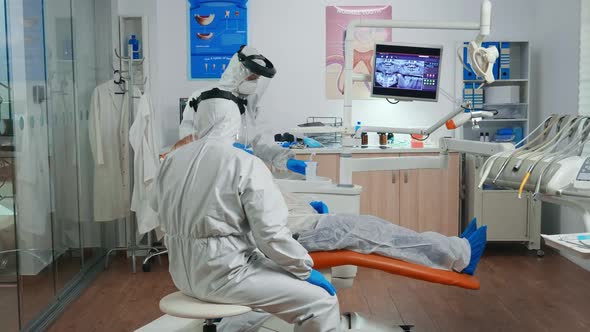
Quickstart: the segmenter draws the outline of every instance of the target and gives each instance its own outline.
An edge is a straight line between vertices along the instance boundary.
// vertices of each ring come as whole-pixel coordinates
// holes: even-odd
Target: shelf
[[[517,118],[515,119],[484,119],[478,122],[484,122],[525,122],[529,119],[523,118]]]
[[[482,105],[485,107],[494,107],[511,106],[526,106],[529,104],[527,103],[494,103],[496,104],[491,103],[489,104],[486,103]]]
[[[504,80],[496,80],[488,85],[502,85],[504,82],[505,84],[512,83],[521,83],[530,81],[527,79],[506,79]],[[464,83],[482,83],[485,81],[481,80],[463,80]]]

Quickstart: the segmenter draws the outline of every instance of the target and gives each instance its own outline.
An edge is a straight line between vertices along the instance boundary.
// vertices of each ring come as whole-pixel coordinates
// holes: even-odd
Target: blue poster
[[[189,56],[190,78],[194,79],[219,78],[227,66],[233,54],[237,52],[241,45],[247,45],[247,9],[246,4],[248,0],[227,0],[223,1],[203,0],[188,0],[190,7],[188,13],[189,18],[190,52]]]

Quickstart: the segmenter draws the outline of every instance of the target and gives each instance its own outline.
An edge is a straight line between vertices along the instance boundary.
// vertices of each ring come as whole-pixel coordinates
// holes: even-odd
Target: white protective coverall
[[[290,323],[313,313],[312,318],[295,327],[296,331],[338,331],[340,318],[337,296],[331,296],[323,289],[304,281],[309,277],[313,262],[305,249],[294,239],[286,226],[288,211],[286,204],[268,169],[260,159],[232,146],[241,125],[241,118],[236,104],[230,100],[218,98],[201,101],[194,121],[196,133],[200,139],[168,155],[161,165],[157,178],[155,195],[152,204],[159,217],[169,251],[171,275],[176,286],[185,294],[210,302],[245,305],[271,313]],[[237,91],[237,85],[249,74],[234,55],[226,71],[230,76],[225,82],[233,82],[230,91]],[[220,331],[237,331],[221,328]]]
[[[259,102],[267,87],[270,79],[261,77],[256,92],[246,97],[248,102],[246,112],[242,117],[242,126],[240,136],[241,143],[252,146],[254,155],[267,162],[279,170],[286,170],[286,164],[288,160],[295,158],[295,153],[288,149],[283,148],[273,143],[270,138],[256,132],[255,124],[255,120],[259,113]],[[215,87],[227,91],[237,94],[237,88],[239,84],[243,82],[246,77],[250,75],[250,72],[242,66],[232,66],[228,65],[217,86],[196,90],[188,100],[197,99],[201,93]],[[187,103],[182,116],[182,121],[179,127],[179,140],[194,133],[195,122],[194,124],[195,111]],[[246,47],[241,51],[246,55],[258,54],[255,48]]]

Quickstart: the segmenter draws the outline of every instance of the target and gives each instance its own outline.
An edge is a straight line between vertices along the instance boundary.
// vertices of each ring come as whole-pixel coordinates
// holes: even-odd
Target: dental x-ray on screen
[[[396,44],[376,44],[375,49],[375,62],[374,66],[372,96],[378,97],[392,98],[398,100],[410,100],[437,101],[438,93],[440,67],[440,63],[442,52],[442,46],[420,46]]]

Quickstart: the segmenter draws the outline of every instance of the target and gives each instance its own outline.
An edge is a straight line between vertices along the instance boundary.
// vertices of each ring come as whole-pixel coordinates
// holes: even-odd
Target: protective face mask
[[[257,82],[256,80],[253,80],[249,81],[245,81],[241,83],[238,87],[238,93],[242,94],[243,95],[251,95],[255,93],[257,88]]]

